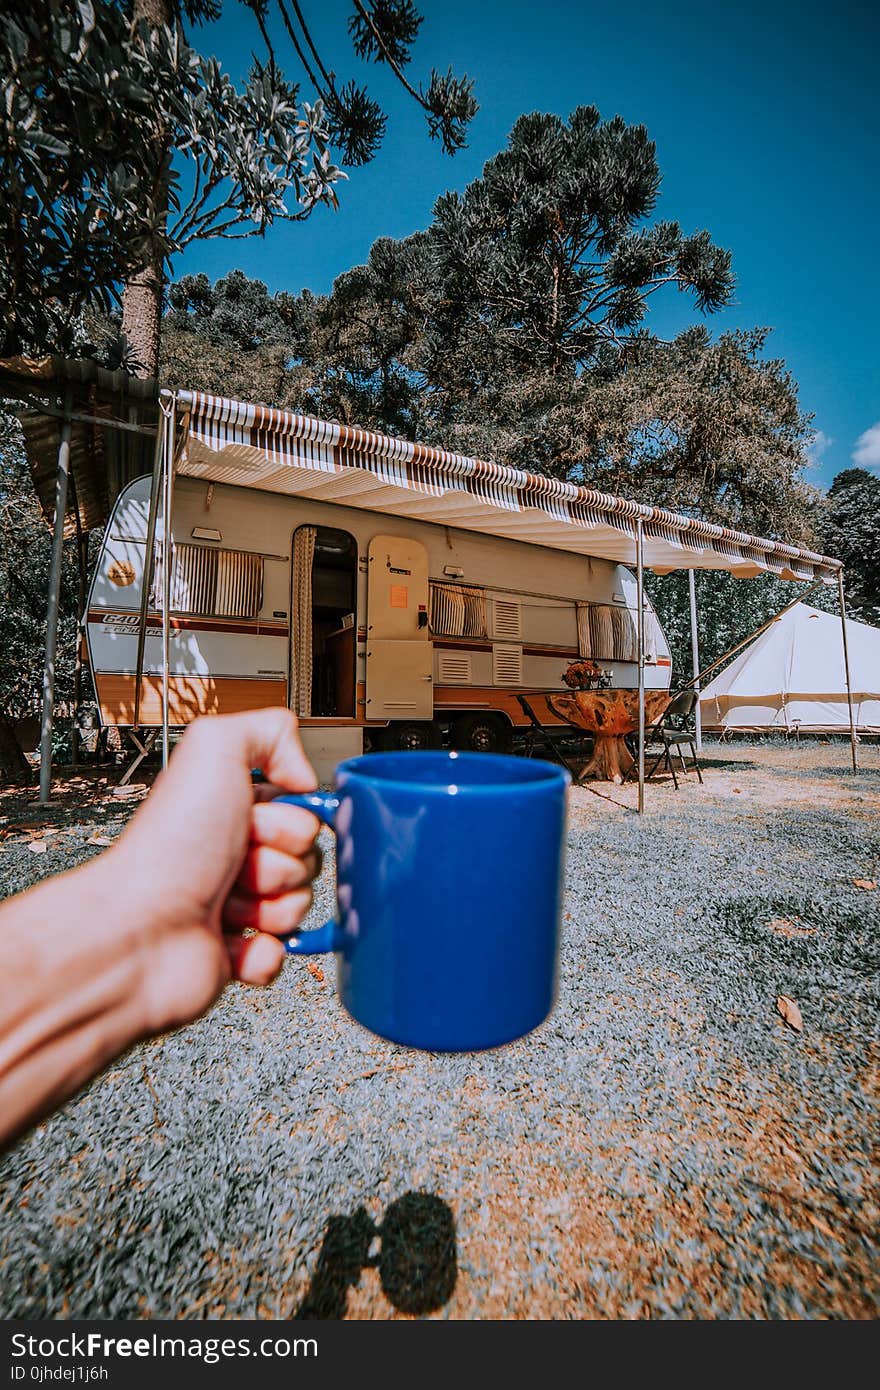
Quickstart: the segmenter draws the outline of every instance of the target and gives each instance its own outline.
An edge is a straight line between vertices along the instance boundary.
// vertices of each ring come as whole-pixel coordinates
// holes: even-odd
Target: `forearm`
[[[147,1031],[143,999],[144,965],[143,935],[122,898],[111,852],[88,865],[45,882],[0,907],[0,947],[4,964],[0,982],[0,1147],[83,1085],[96,1071]]]

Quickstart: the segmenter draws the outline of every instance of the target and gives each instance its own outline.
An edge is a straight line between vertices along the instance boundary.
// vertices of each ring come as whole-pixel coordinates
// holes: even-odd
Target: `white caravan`
[[[481,750],[509,748],[513,730],[529,723],[517,696],[526,694],[543,724],[562,723],[546,703],[545,693],[565,689],[561,676],[571,662],[587,657],[601,667],[613,689],[638,685],[636,579],[629,569],[608,559],[354,506],[178,474],[173,494],[168,700],[171,727],[181,727],[198,715],[288,704],[300,717],[304,743],[321,777],[348,755],[374,747],[432,747],[446,730],[453,746]],[[131,728],[135,723],[135,686],[151,480],[145,476],[128,485],[115,502],[89,595],[86,617],[88,651],[102,723]],[[163,536],[159,519],[148,609],[137,725],[143,729],[161,725]],[[645,607],[646,688],[667,689],[671,679],[670,650],[650,604]]]

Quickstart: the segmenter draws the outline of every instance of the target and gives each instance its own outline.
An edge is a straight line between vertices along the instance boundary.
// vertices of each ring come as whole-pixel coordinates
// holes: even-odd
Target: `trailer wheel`
[[[437,748],[439,741],[439,732],[432,723],[412,722],[391,723],[386,729],[382,745],[387,751],[422,751]]]
[[[511,730],[506,720],[490,713],[475,713],[463,716],[456,720],[451,729],[451,743],[454,748],[459,750],[486,753],[505,753],[510,751],[512,744]]]

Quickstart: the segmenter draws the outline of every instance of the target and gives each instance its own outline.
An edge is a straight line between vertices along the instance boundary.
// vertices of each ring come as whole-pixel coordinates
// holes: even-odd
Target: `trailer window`
[[[170,593],[170,609],[175,612],[205,617],[233,617],[256,620],[262,607],[264,561],[262,555],[243,551],[211,549],[187,543],[173,544]],[[163,546],[158,542],[155,552],[151,605],[161,611],[163,591]]]
[[[580,657],[630,663],[636,662],[638,657],[637,611],[619,606],[579,603],[577,607],[579,650]],[[648,661],[656,661],[658,627],[654,612],[649,608],[645,610],[645,656]]]
[[[482,590],[470,586],[431,582],[429,586],[429,623],[432,634],[439,636],[469,636],[482,637],[487,635],[487,608],[485,595]]]

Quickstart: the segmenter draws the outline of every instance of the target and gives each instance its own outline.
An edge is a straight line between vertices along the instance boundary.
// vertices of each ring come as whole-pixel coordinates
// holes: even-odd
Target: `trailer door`
[[[427,721],[433,717],[433,695],[432,676],[433,650],[428,627],[428,553],[422,543],[397,536],[379,535],[371,540],[368,553],[366,688],[366,716],[368,720],[382,719]]]

